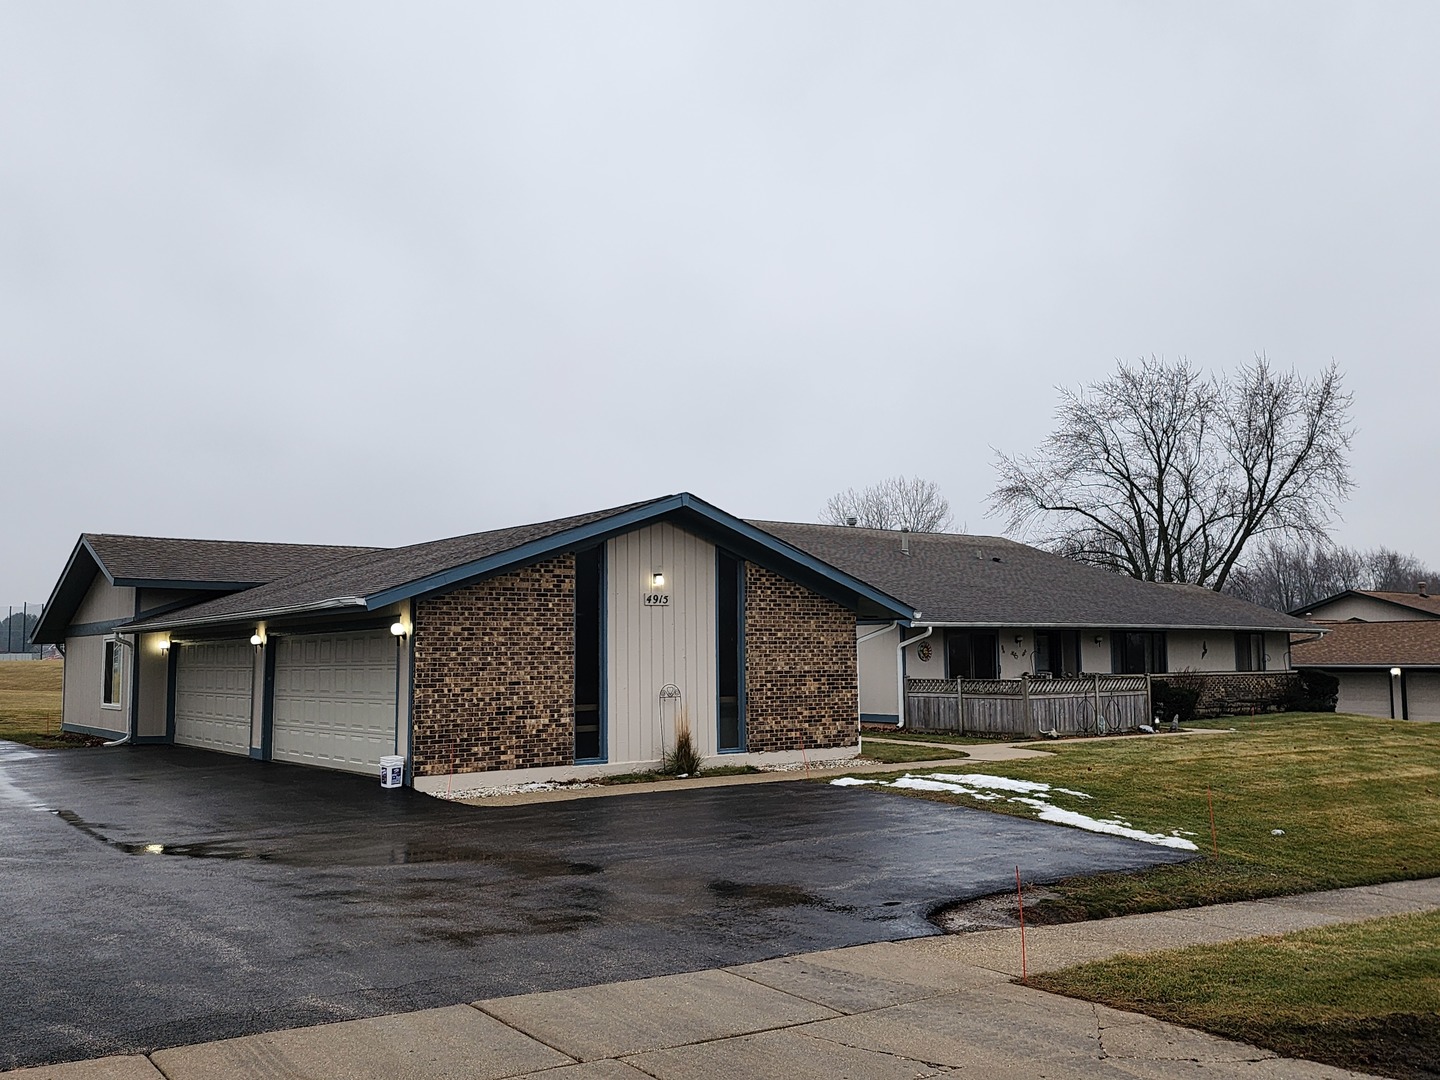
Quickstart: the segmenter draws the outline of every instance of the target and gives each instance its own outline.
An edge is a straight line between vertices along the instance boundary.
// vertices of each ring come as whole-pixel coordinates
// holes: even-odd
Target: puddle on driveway
[[[224,859],[253,859],[266,860],[274,857],[268,852],[248,849],[232,843],[210,842],[170,845],[158,843],[133,843],[114,840],[99,831],[99,827],[85,821],[72,811],[52,808],[51,812],[86,835],[112,848],[131,855],[166,855],[193,858]]]

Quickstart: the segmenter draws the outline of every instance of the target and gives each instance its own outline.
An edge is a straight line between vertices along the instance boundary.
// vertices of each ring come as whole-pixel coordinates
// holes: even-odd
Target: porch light
[[[161,653],[168,653],[171,647],[171,640],[167,637],[160,640],[157,646]]]
[[[665,587],[665,577],[663,572],[656,571],[651,574],[651,587],[657,589]]]
[[[1390,670],[1390,675],[1393,677],[1398,677],[1403,673],[1399,667],[1392,667]]]
[[[389,628],[391,634],[397,638],[403,638],[407,632],[405,624],[401,621],[397,620]]]
[[[251,646],[259,647],[264,644],[264,637],[258,631],[249,638]]]

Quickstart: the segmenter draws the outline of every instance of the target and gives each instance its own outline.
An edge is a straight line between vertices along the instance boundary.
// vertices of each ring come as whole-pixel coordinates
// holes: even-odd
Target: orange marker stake
[[[1023,891],[1020,872],[1018,865],[1016,865],[1017,897],[1020,928],[1020,943],[1022,970],[1022,983],[1028,982],[1028,978],[1023,905]]]
[[[1214,814],[1212,789],[1207,786],[1207,801],[1209,808],[1210,823],[1212,836],[1212,856],[1218,859],[1218,842]]]

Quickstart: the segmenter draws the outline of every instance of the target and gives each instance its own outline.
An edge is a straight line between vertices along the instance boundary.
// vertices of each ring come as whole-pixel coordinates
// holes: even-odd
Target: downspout
[[[904,728],[906,719],[906,701],[904,665],[904,655],[903,650],[910,645],[920,642],[933,634],[934,626],[927,626],[924,632],[914,637],[905,639],[901,630],[902,638],[896,648],[896,665],[898,692],[898,717],[897,730]]]
[[[116,747],[129,743],[134,733],[135,720],[133,712],[134,704],[134,698],[137,688],[135,684],[136,680],[132,676],[130,689],[131,701],[130,716],[126,734],[119,739],[102,743],[106,747]],[[132,661],[134,659],[134,641],[126,641],[124,635],[116,633],[114,639],[117,645],[131,650]]]

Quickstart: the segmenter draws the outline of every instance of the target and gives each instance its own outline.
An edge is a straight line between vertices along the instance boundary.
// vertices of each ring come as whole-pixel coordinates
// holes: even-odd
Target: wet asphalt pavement
[[[797,782],[671,792],[513,807],[456,806],[406,790],[383,791],[375,780],[168,747],[42,752],[0,744],[0,1069],[159,1048],[302,1025],[754,961],[786,954],[936,933],[925,915],[939,904],[1012,888],[1017,862],[1029,881],[1184,859],[1168,849],[868,790]]]

